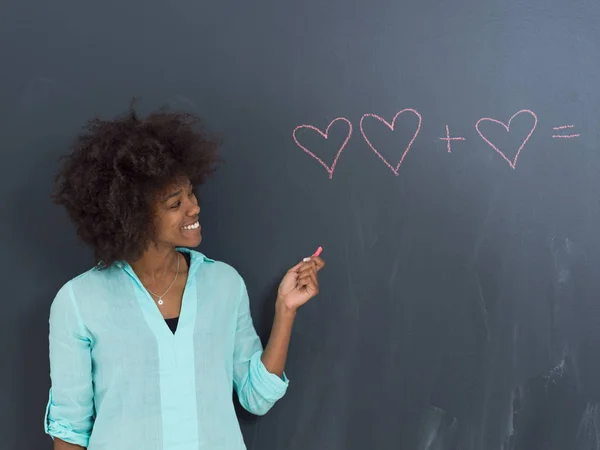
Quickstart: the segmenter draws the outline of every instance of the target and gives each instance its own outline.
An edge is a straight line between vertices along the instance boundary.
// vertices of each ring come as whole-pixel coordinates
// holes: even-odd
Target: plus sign
[[[444,138],[440,138],[440,140],[443,140],[447,141],[447,149],[449,154],[451,151],[451,141],[455,140],[459,140],[463,141],[466,139],[463,137],[450,137],[449,128],[447,124],[446,127],[446,137]]]

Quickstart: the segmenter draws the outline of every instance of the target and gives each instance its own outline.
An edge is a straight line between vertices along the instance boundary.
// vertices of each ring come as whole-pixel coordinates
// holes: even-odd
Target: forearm
[[[268,371],[281,377],[283,374],[287,357],[293,323],[297,311],[286,308],[282,301],[276,300],[275,316],[269,340],[262,355],[261,360]]]
[[[54,450],[85,450],[85,448],[78,445],[73,444],[65,442],[55,437],[54,442]]]

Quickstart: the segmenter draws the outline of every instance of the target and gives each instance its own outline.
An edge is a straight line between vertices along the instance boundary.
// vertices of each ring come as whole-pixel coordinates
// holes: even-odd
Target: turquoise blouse
[[[49,333],[51,386],[44,424],[46,434],[93,450],[240,450],[245,448],[232,401],[233,389],[237,392],[241,405],[250,412],[259,415],[265,414],[286,392],[289,379],[268,372],[261,361],[262,345],[253,326],[246,287],[239,273],[227,264],[209,259],[197,251],[182,248],[177,250],[190,253],[191,261],[176,333],[170,330],[153,300],[144,288],[129,264],[120,262],[102,270],[94,268],[67,282],[57,293],[50,310]]]

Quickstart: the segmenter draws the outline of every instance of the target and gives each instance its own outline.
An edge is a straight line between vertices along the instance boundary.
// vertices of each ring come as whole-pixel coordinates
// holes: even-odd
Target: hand
[[[287,310],[295,312],[301,306],[319,293],[319,286],[317,273],[326,265],[322,258],[315,256],[311,256],[289,269],[279,285],[277,302]]]

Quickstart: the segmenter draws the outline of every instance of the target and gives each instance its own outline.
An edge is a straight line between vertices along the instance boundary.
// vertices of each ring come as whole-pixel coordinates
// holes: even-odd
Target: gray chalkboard
[[[203,2],[186,0],[74,1],[18,1],[0,8],[0,109],[2,217],[0,224],[2,272],[0,446],[8,450],[51,449],[42,426],[48,386],[48,308],[61,283],[90,267],[91,252],[77,242],[73,227],[49,198],[58,160],[85,121],[95,116],[109,118],[126,111],[133,96],[142,114],[165,105],[201,115],[209,130],[222,136],[225,165],[201,192],[204,254],[235,266],[247,281],[256,328],[266,340],[272,319],[273,287],[287,267],[322,244],[327,265],[321,276],[322,293],[302,309],[294,328],[287,369],[290,385],[287,395],[263,418],[239,414],[248,449],[261,450],[583,450],[600,448],[600,238],[600,159],[598,123],[600,116],[600,3],[590,0],[317,1]]]

